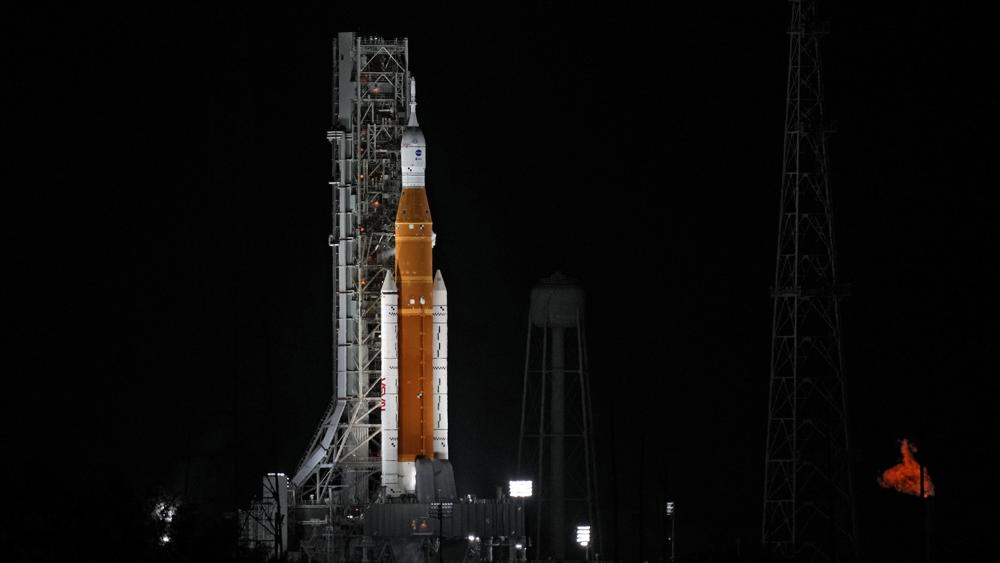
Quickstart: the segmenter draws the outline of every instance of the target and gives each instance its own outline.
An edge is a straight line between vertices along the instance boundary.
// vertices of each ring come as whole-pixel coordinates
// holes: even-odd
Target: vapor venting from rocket
[[[911,445],[907,439],[902,439],[901,446],[902,462],[885,470],[877,481],[883,488],[892,488],[903,493],[926,498],[935,495],[934,487],[928,472],[921,464],[916,461],[913,455],[917,450],[916,446]]]

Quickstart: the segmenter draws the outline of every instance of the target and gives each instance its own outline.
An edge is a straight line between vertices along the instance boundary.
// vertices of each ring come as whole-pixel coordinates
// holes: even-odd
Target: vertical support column
[[[565,559],[566,536],[570,534],[565,521],[566,506],[565,489],[565,454],[566,412],[565,408],[566,396],[565,373],[565,328],[553,325],[550,329],[552,348],[551,357],[551,399],[550,418],[551,454],[549,495],[550,515],[550,544],[553,555],[560,559]]]

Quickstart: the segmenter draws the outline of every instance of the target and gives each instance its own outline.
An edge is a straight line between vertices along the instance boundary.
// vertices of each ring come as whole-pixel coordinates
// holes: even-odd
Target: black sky
[[[420,82],[420,119],[432,153],[427,187],[438,236],[435,258],[450,289],[452,454],[460,491],[487,495],[514,470],[528,292],[536,280],[559,269],[580,279],[588,292],[588,328],[605,509],[622,559],[650,558],[660,557],[662,503],[668,496],[681,506],[680,550],[726,556],[758,539],[773,264],[787,49],[787,3],[704,7],[565,10],[546,3],[488,13],[443,9],[414,20],[405,9],[380,17],[374,8],[134,9],[130,12],[42,11],[7,18],[4,128],[13,175],[6,184],[15,365],[7,375],[6,467],[20,507],[3,539],[36,556],[52,525],[70,529],[66,537],[94,545],[93,526],[122,554],[138,548],[135,506],[159,488],[183,494],[207,519],[248,503],[264,471],[293,471],[331,393],[329,204],[330,44],[336,31],[353,29],[410,39],[411,69]],[[913,552],[916,501],[879,489],[874,476],[897,460],[896,439],[911,437],[936,481],[935,538],[942,557],[976,553],[988,543],[986,504],[995,496],[996,410],[996,243],[993,42],[977,15],[940,3],[898,2],[828,7],[832,31],[824,44],[828,115],[837,125],[830,147],[840,276],[851,288],[843,319],[862,541],[873,559]],[[80,508],[65,521],[35,505],[53,496]]]

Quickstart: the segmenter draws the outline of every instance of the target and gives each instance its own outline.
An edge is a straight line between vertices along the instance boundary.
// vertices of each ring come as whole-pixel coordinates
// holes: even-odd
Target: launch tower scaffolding
[[[762,540],[766,550],[797,561],[852,561],[858,558],[847,420],[839,304],[841,293],[838,285],[831,206],[819,45],[822,32],[817,25],[815,3],[810,0],[792,0],[782,176],[775,280],[773,288],[773,319],[762,528]]]
[[[380,463],[380,290],[387,268],[392,267],[394,246],[394,218],[401,188],[400,140],[408,118],[408,41],[339,33],[333,47],[333,126],[327,135],[332,151],[333,232],[330,237],[334,265],[333,288],[334,355],[335,363],[333,397],[294,475],[304,551],[316,559],[330,558],[330,546],[334,546],[333,558],[351,559],[358,548],[351,539],[361,540],[359,516],[378,493]],[[324,546],[324,557],[317,557],[319,546]]]

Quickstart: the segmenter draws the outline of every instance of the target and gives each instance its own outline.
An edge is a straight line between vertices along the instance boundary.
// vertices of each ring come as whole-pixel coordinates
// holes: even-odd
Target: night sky
[[[18,560],[45,559],[72,542],[126,559],[144,548],[143,503],[159,492],[178,494],[197,514],[199,534],[224,529],[223,513],[248,505],[265,471],[293,472],[332,393],[329,153],[331,42],[338,30],[410,37],[410,69],[419,82],[419,117],[431,151],[427,188],[438,237],[434,257],[449,287],[451,450],[460,492],[488,496],[515,471],[528,296],[533,283],[557,270],[580,279],[588,295],[587,322],[607,556],[628,560],[661,558],[664,500],[677,501],[679,554],[724,560],[751,553],[759,541],[773,276],[787,53],[787,2],[677,8],[568,11],[545,3],[481,13],[458,7],[412,17],[415,5],[384,15],[376,5],[311,11],[282,8],[35,11],[5,18],[4,106],[7,316],[14,361],[3,376],[6,502],[0,536]],[[920,501],[879,488],[874,478],[898,459],[897,439],[912,438],[938,487],[932,508],[934,545],[941,560],[978,553],[994,542],[986,508],[996,497],[997,386],[995,153],[993,43],[983,15],[938,2],[882,2],[826,7],[832,33],[824,41],[835,225],[842,282],[850,286],[842,317],[861,540],[871,560],[911,560],[919,556]]]

